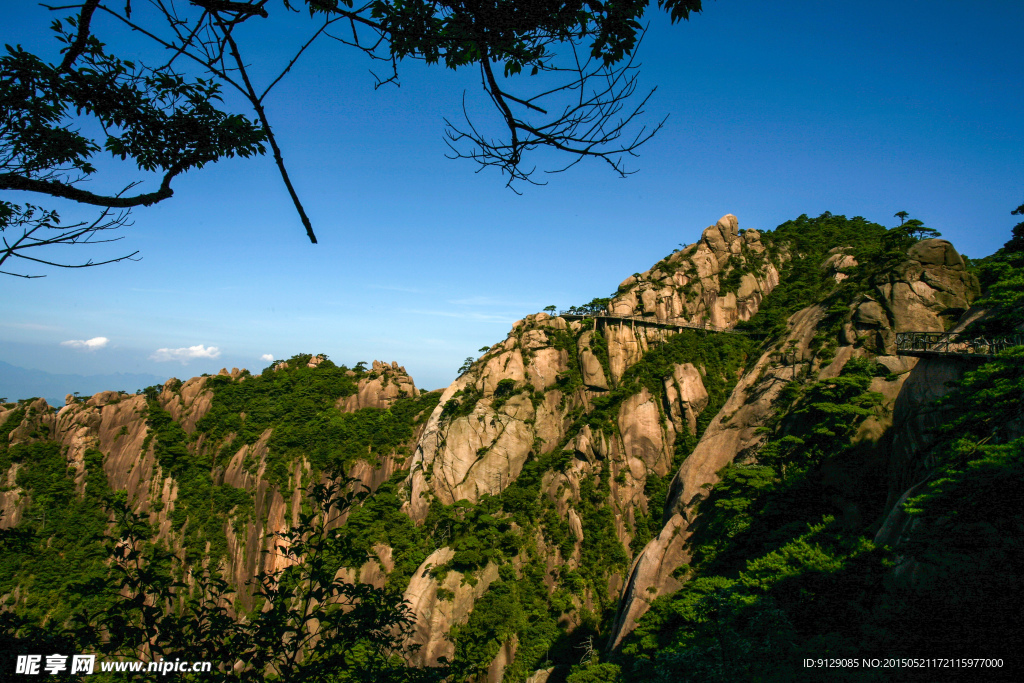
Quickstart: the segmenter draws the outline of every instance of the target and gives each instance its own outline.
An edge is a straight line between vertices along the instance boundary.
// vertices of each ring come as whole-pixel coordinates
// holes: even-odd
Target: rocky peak
[[[843,329],[843,343],[853,344],[860,338],[868,349],[880,354],[894,354],[896,332],[921,331],[940,332],[948,330],[970,307],[979,294],[979,285],[976,277],[966,270],[964,260],[947,240],[925,239],[911,246],[903,263],[876,278],[874,289],[855,300],[853,316]]]
[[[483,493],[497,494],[515,480],[530,454],[548,451],[556,447],[564,432],[565,413],[574,403],[556,387],[559,376],[569,370],[568,346],[573,343],[573,334],[564,319],[539,312],[514,323],[504,342],[492,346],[473,366],[446,389],[429,419],[415,451],[410,476],[411,495],[410,514],[417,520],[424,519],[429,501],[422,493],[432,494],[447,505],[461,499],[476,501]]]
[[[389,408],[397,399],[405,397],[415,397],[419,395],[412,377],[408,375],[404,367],[395,362],[388,364],[374,359],[371,371],[359,379],[357,392],[350,396],[338,399],[337,406],[342,412],[352,412],[368,407],[382,409]]]
[[[621,283],[617,294],[608,305],[609,315],[627,317],[640,316],[661,322],[704,324],[719,328],[728,328],[756,313],[762,299],[779,283],[778,265],[770,260],[758,230],[748,230],[740,234],[738,218],[728,213],[703,231],[699,241],[661,260],[650,270],[631,276]]]

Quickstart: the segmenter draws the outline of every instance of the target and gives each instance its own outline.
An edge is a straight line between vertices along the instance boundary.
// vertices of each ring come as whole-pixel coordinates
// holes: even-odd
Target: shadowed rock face
[[[764,438],[756,432],[775,411],[775,401],[782,389],[803,364],[810,342],[824,313],[822,307],[812,307],[793,316],[789,338],[795,351],[787,356],[794,363],[788,364],[770,351],[763,354],[754,367],[742,376],[724,406],[712,420],[695,449],[683,462],[672,482],[668,509],[670,516],[661,532],[643,548],[632,564],[609,641],[611,647],[617,647],[657,596],[679,589],[680,585],[672,573],[691,559],[685,545],[689,537],[694,505],[704,496],[705,486],[718,481],[717,472],[742,454],[752,451]]]
[[[894,351],[895,331],[949,329],[950,321],[965,311],[978,293],[977,280],[964,270],[963,260],[947,241],[926,239],[909,250],[907,261],[878,284],[875,297],[861,296],[855,302],[840,333],[834,358],[818,359],[810,344],[827,315],[823,305],[810,306],[790,317],[788,338],[767,353],[741,378],[722,410],[714,417],[694,451],[686,458],[673,480],[669,508],[671,516],[659,536],[646,545],[633,563],[609,643],[617,647],[655,597],[679,587],[671,573],[690,559],[685,549],[696,504],[704,497],[704,487],[718,482],[718,471],[733,460],[753,460],[762,437],[756,431],[776,412],[779,393],[788,382],[805,373],[820,379],[836,377],[850,358]],[[895,542],[907,522],[895,502],[912,494],[908,488],[917,484],[927,466],[912,456],[923,451],[925,435],[942,420],[928,404],[948,391],[947,382],[961,377],[964,367],[954,359],[927,359],[882,355],[876,359],[891,372],[892,378],[876,377],[869,388],[884,397],[876,415],[865,420],[854,440],[876,444],[883,454],[889,452],[892,487],[888,509],[894,510],[884,522],[878,538],[886,542]],[[857,265],[850,257],[838,252],[821,264],[835,272]],[[843,514],[860,514],[855,510],[843,510]]]

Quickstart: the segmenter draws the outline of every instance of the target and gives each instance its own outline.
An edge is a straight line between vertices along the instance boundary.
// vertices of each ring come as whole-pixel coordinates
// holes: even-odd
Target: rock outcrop
[[[962,363],[945,359],[921,361],[915,358],[895,355],[895,331],[943,331],[967,309],[979,291],[976,279],[964,269],[963,260],[945,240],[923,240],[908,251],[907,261],[882,278],[872,292],[857,297],[839,334],[833,354],[823,354],[813,344],[828,313],[824,305],[813,305],[791,316],[788,336],[766,352],[740,379],[727,402],[711,422],[693,452],[685,460],[673,479],[668,510],[670,516],[662,532],[641,551],[632,566],[609,643],[616,647],[656,596],[679,587],[671,574],[689,559],[686,548],[696,504],[704,497],[706,489],[718,481],[718,472],[731,461],[755,461],[757,448],[764,438],[759,431],[778,408],[778,396],[787,383],[798,378],[835,378],[851,357],[881,355],[876,359],[891,375],[873,379],[870,389],[883,397],[874,415],[865,420],[854,439],[878,444],[883,451],[889,446],[883,439],[895,422],[895,443],[890,450],[890,478],[894,483],[888,508],[896,510],[883,524],[878,538],[887,542],[897,539],[906,521],[895,502],[906,497],[923,475],[923,463],[914,462],[910,454],[921,452],[924,444],[916,442],[942,419],[927,405],[947,391],[947,382],[957,379],[963,370]],[[837,249],[823,264],[839,283],[846,277],[835,277],[858,264],[848,255]]]
[[[948,241],[937,239],[927,239],[917,243],[909,250],[907,261],[879,278],[873,291],[861,297],[852,319],[844,329],[844,344],[855,344],[861,338],[868,349],[883,356],[895,354],[896,332],[942,332],[950,329],[969,308],[971,303],[979,294],[978,280],[966,270],[963,259]]]
[[[647,271],[633,275],[621,283],[617,294],[608,305],[609,314],[616,316],[642,316],[665,322],[684,322],[690,324],[706,324],[713,328],[730,328],[740,321],[749,319],[757,311],[761,301],[779,283],[779,273],[776,265],[769,258],[757,230],[738,231],[738,218],[728,213],[714,225],[706,228],[698,242],[672,254]]]
[[[464,574],[448,569],[440,579],[435,571],[450,562],[456,553],[451,548],[443,547],[431,554],[415,572],[404,595],[411,607],[415,620],[415,630],[410,644],[419,647],[413,656],[413,663],[420,666],[435,665],[439,657],[453,658],[455,644],[446,638],[453,625],[465,623],[476,600],[482,596],[493,581],[498,578],[498,567],[491,563],[481,571],[472,584],[463,580]]]
[[[369,374],[359,380],[357,393],[338,400],[337,407],[344,412],[352,412],[364,408],[387,409],[399,398],[419,396],[419,392],[416,388],[413,380],[407,373],[404,367],[393,361],[390,365],[380,361],[374,360]]]
[[[414,453],[409,481],[411,493],[410,515],[419,521],[425,517],[429,494],[446,504],[459,500],[476,501],[483,493],[498,494],[517,477],[529,455],[551,450],[564,435],[566,403],[555,385],[559,375],[567,371],[569,356],[565,346],[572,337],[565,320],[538,313],[516,323],[504,342],[493,346],[469,370],[446,389],[428,421]]]

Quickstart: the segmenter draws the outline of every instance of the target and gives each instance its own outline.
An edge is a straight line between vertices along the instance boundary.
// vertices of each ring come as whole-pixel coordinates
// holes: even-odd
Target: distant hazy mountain
[[[107,390],[118,390],[132,393],[147,386],[163,383],[167,378],[148,374],[117,373],[96,375],[56,374],[38,370],[22,368],[0,361],[0,397],[5,397],[9,401],[33,397],[43,397],[51,405],[59,407],[64,405],[66,394],[77,392],[81,395],[88,395]]]

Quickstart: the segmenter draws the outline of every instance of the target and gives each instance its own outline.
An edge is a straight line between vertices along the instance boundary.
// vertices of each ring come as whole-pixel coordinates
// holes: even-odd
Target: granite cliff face
[[[111,488],[125,491],[139,513],[146,514],[159,533],[155,540],[175,544],[177,540],[171,529],[180,483],[161,469],[155,454],[156,441],[149,434],[147,396],[102,392],[82,402],[69,395],[65,406],[52,412],[41,398],[35,405],[35,414],[29,413],[9,439],[12,446],[26,441],[24,432],[45,427],[48,436],[62,444],[69,468],[74,469],[76,486],[85,488],[85,454],[90,448],[103,452],[103,468]],[[273,564],[261,564],[261,553],[270,547],[265,541],[266,534],[286,530],[295,521],[286,504],[301,495],[300,473],[296,472],[296,485],[284,491],[269,486],[263,474],[268,433],[255,444],[242,446],[219,475],[219,481],[253,493],[257,521],[238,535],[230,525],[226,529],[229,551],[224,567],[226,579],[241,587],[261,568],[273,570]],[[168,380],[157,395],[157,401],[190,435],[211,404],[212,394],[206,389],[207,377],[196,377],[183,383],[174,379]],[[16,525],[26,501],[17,488],[3,502],[4,515],[0,522],[5,528]],[[248,459],[259,463],[255,471],[246,470],[240,464]],[[15,482],[20,464],[14,463],[8,482]],[[245,381],[236,368],[233,373],[222,372],[236,381]],[[12,411],[0,411],[0,423]],[[197,443],[193,450],[200,450],[203,443]]]
[[[212,443],[196,426],[209,411],[214,397],[209,385],[211,378],[204,376],[182,382],[172,378],[150,396],[102,392],[84,400],[68,395],[65,406],[56,411],[39,398],[25,410],[16,407],[0,408],[0,425],[20,409],[24,413],[20,423],[8,436],[10,446],[46,438],[60,443],[79,490],[84,489],[86,474],[85,455],[91,448],[103,453],[103,469],[111,489],[125,491],[137,512],[144,514],[158,531],[155,542],[166,542],[179,553],[187,550],[178,528],[172,529],[181,483],[162,467],[156,454],[158,443],[150,423],[151,402],[168,413],[189,438],[188,449],[193,458],[221,450],[224,462],[213,470],[213,484],[249,492],[254,504],[245,524],[225,524],[227,551],[221,568],[225,579],[239,588],[243,605],[248,603],[250,592],[243,587],[259,571],[275,571],[280,555],[263,552],[272,549],[270,535],[286,531],[297,522],[306,486],[312,483],[309,460],[303,457],[289,464],[283,481],[271,481],[268,465],[269,443],[274,429],[267,428],[254,442],[233,447],[234,433]],[[412,380],[401,366],[374,361],[372,372],[359,377],[356,392],[338,402],[341,413],[365,408],[386,409],[400,397],[420,395]],[[18,469],[27,465],[14,462],[7,474],[7,490],[0,492],[0,529],[18,525],[28,499],[16,484]],[[364,459],[353,464],[347,474],[359,484],[373,491],[394,472],[402,459],[391,452],[372,464]],[[246,370],[221,370],[217,377],[236,384],[249,379]],[[314,370],[324,358],[314,355],[305,366]],[[276,373],[288,367],[284,362],[273,369]]]
[[[758,231],[749,229],[740,234],[736,216],[728,214],[704,230],[699,241],[673,253],[647,271],[633,275],[623,281],[608,307],[610,315],[652,317],[660,321],[680,321],[706,324],[713,328],[730,328],[740,321],[750,319],[757,311],[760,303],[779,282],[779,267],[787,258],[785,252],[776,255],[776,262],[771,259]]]
[[[763,427],[785,404],[778,400],[783,389],[799,377],[826,380],[837,376],[852,357],[870,358],[889,371],[887,377],[877,377],[869,388],[883,397],[875,415],[863,422],[856,438],[878,444],[880,452],[891,454],[891,498],[905,499],[927,469],[926,463],[914,462],[916,477],[898,473],[899,463],[907,467],[923,449],[920,440],[942,420],[928,405],[949,391],[949,382],[959,378],[970,364],[955,359],[926,359],[918,369],[919,358],[894,355],[896,331],[946,331],[969,307],[978,294],[977,280],[965,271],[963,260],[948,241],[934,239],[921,241],[910,250],[905,261],[867,293],[856,296],[852,306],[842,319],[839,333],[833,320],[828,354],[814,348],[828,314],[827,307],[818,303],[795,313],[788,321],[788,335],[766,351],[738,382],[731,396],[709,425],[698,444],[676,473],[666,514],[670,516],[662,532],[635,558],[610,643],[618,645],[655,597],[680,587],[673,573],[691,559],[686,548],[697,507],[707,489],[717,481],[720,469],[733,461],[756,463],[758,446],[764,441]],[[855,259],[839,252],[821,264],[840,282],[846,277],[841,271],[857,266]],[[879,533],[880,542],[896,542],[890,519]],[[893,510],[897,500],[891,500],[886,509]],[[923,415],[913,421],[908,413]],[[895,413],[897,428],[892,430]]]
[[[943,239],[917,242],[899,265],[866,280],[840,303],[821,300],[790,314],[783,336],[764,342],[731,332],[739,322],[751,319],[781,282],[790,260],[806,256],[752,229],[741,233],[731,213],[703,231],[700,240],[623,281],[600,317],[528,315],[445,390],[408,439],[385,453],[349,461],[347,474],[373,491],[386,484],[424,540],[420,555],[376,538],[373,561],[345,570],[347,578],[381,585],[402,573],[395,567],[413,562],[402,583],[416,619],[413,663],[421,667],[465,655],[453,634],[470,627],[474,608],[496,586],[506,586],[536,571],[564,632],[587,632],[603,620],[608,647],[618,648],[656,598],[681,588],[691,556],[689,543],[701,504],[730,462],[756,464],[773,416],[785,412],[793,400],[786,387],[835,379],[851,359],[868,359],[882,368],[869,387],[881,397],[871,415],[861,420],[855,438],[887,463],[889,491],[885,510],[862,509],[839,489],[833,496],[837,513],[855,519],[880,516],[879,539],[895,543],[907,523],[897,506],[927,474],[928,464],[915,458],[928,431],[940,418],[924,407],[964,370],[957,362],[895,355],[896,332],[949,330],[977,297],[978,285],[953,247]],[[236,369],[218,377],[168,381],[153,398],[192,439],[187,447],[194,456],[215,452],[228,456],[214,468],[214,482],[251,493],[254,509],[243,524],[226,523],[225,577],[237,586],[265,567],[266,534],[285,530],[297,520],[304,488],[316,477],[313,459],[304,456],[276,465],[271,456],[274,426],[235,448],[236,433],[210,435],[200,429],[216,398],[211,383],[245,383],[248,374]],[[21,409],[22,416],[7,438],[12,445],[46,437],[62,443],[77,486],[85,486],[85,451],[99,449],[111,488],[123,489],[171,545],[182,542],[173,522],[180,483],[161,469],[147,422],[148,398],[106,392],[52,411],[42,402],[0,409],[0,425]],[[335,413],[389,412],[404,399],[424,397],[402,366],[374,361],[371,371],[352,377],[352,391],[333,400]],[[540,660],[526,631],[510,629],[494,632],[480,680],[545,680],[550,670],[525,664]],[[483,555],[452,530],[476,509],[505,536],[508,548]],[[850,250],[838,246],[815,263],[831,283],[850,285],[859,265]],[[16,526],[26,500],[16,483],[19,463],[12,464],[0,493],[1,525]],[[522,505],[534,516],[515,516],[527,494],[536,498]],[[317,372],[321,357],[311,357],[305,367]],[[234,423],[239,431],[247,420],[243,412]],[[678,329],[680,325],[704,327],[707,331]]]
[[[399,398],[419,396],[419,392],[416,388],[413,379],[407,374],[406,370],[395,361],[389,365],[375,359],[372,364],[372,370],[369,376],[360,379],[357,392],[353,395],[338,400],[337,408],[344,412],[352,412],[365,408],[387,409]]]

